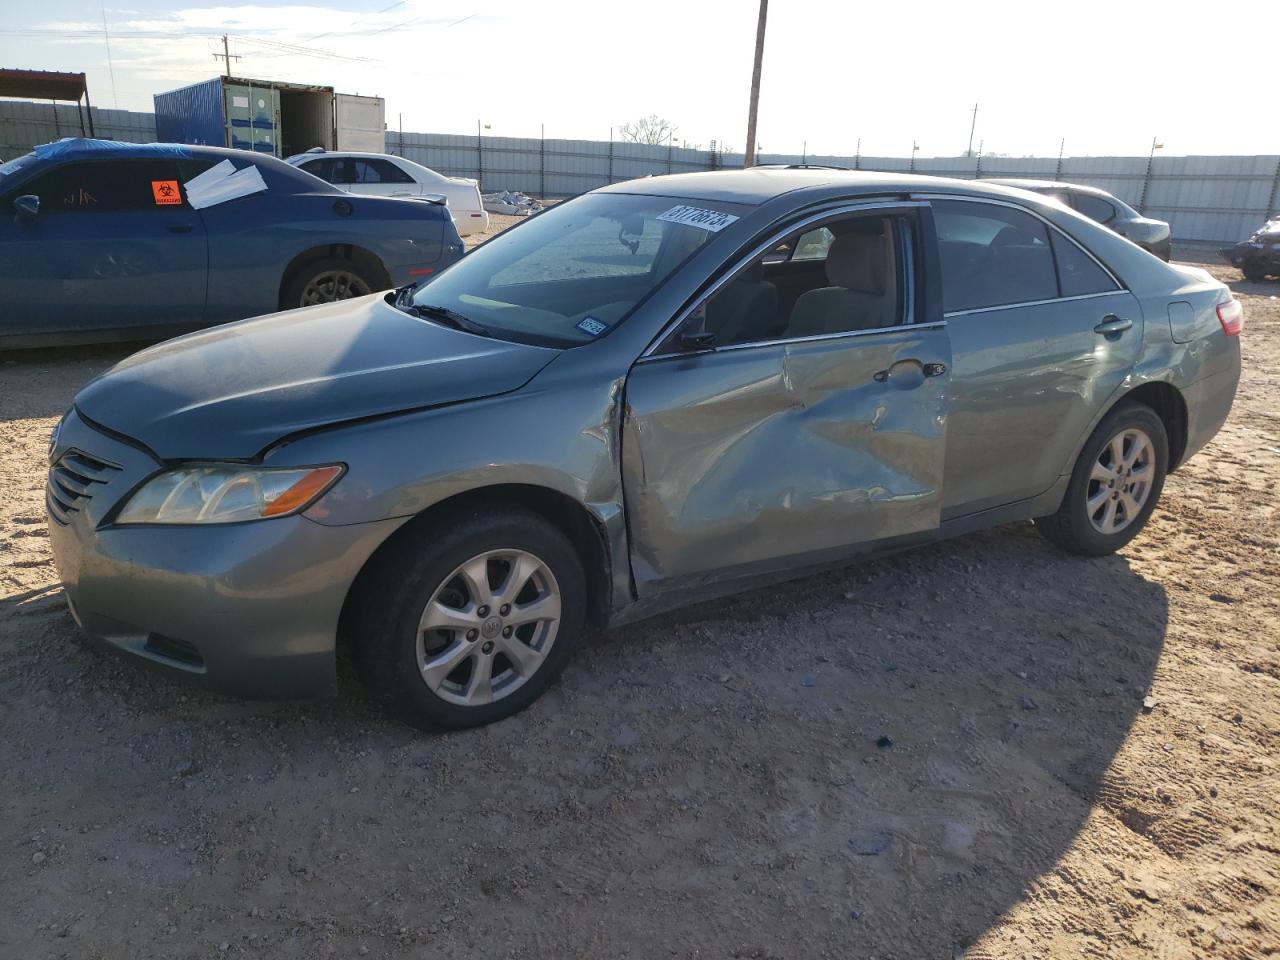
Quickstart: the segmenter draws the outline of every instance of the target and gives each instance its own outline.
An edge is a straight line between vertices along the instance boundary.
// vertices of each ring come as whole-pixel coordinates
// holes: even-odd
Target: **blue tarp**
[[[189,158],[192,154],[187,146],[179,144],[143,144],[88,138],[65,138],[55,142],[36,146],[33,152],[37,159],[44,160],[80,155],[119,152],[146,153],[150,155],[179,158]]]

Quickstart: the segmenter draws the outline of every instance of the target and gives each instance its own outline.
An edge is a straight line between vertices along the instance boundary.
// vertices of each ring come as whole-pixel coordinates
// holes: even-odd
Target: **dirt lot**
[[[124,347],[34,353],[0,361],[0,955],[17,958],[250,957],[789,958],[1205,957],[1253,960],[1280,954],[1280,513],[1280,285],[1235,285],[1247,305],[1244,379],[1232,418],[1216,442],[1173,477],[1150,528],[1117,558],[1087,561],[1059,554],[1024,524],[691,610],[592,639],[556,689],[523,715],[483,731],[426,737],[382,718],[352,681],[338,700],[288,704],[246,703],[203,694],[84,646],[64,608],[47,548],[42,493],[47,434],[80,385],[128,352]]]

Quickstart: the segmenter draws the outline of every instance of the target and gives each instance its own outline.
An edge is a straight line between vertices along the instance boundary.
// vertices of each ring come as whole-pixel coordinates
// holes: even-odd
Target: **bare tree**
[[[626,141],[647,144],[664,144],[673,139],[677,129],[673,123],[660,117],[656,113],[631,123],[624,124],[619,131],[622,139]]]

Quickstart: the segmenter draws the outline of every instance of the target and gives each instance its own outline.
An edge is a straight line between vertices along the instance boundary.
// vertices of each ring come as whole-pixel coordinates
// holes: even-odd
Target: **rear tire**
[[[1244,278],[1247,282],[1258,283],[1262,282],[1266,279],[1267,273],[1266,268],[1261,265],[1255,263],[1245,262],[1241,267],[1241,271]]]
[[[1034,519],[1035,527],[1049,540],[1066,551],[1085,556],[1103,556],[1119,550],[1141,531],[1155,507],[1161,493],[1168,466],[1169,442],[1163,422],[1151,408],[1135,401],[1122,401],[1100,422],[1081,451],[1061,506],[1054,514]]]
[[[567,537],[541,516],[515,506],[477,505],[442,519],[412,523],[372,560],[354,593],[342,626],[359,674],[372,693],[395,717],[422,729],[458,729],[490,723],[519,712],[535,700],[562,672],[579,642],[586,621],[586,581],[579,557]]]
[[[281,309],[290,309],[343,300],[366,295],[382,288],[368,270],[345,258],[330,257],[307,263],[296,269],[283,286],[281,297]]]

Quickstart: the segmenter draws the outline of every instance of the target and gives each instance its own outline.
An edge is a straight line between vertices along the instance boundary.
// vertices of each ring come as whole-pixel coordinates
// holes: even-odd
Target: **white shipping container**
[[[382,153],[386,152],[385,129],[385,103],[384,98],[337,93],[334,97],[335,150],[343,151]]]

